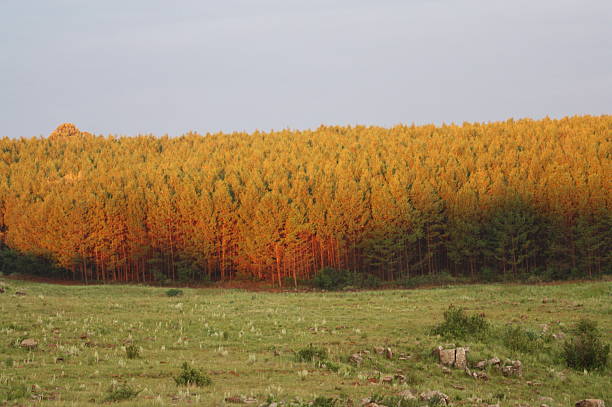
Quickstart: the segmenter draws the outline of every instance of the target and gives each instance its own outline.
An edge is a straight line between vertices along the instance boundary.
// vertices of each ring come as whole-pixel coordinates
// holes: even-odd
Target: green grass
[[[311,402],[318,398],[320,405],[345,406],[350,398],[357,406],[362,398],[376,396],[391,398],[404,388],[417,392],[436,389],[447,394],[455,405],[480,405],[475,400],[503,406],[532,405],[567,406],[582,398],[600,398],[612,403],[610,366],[601,371],[585,372],[567,368],[562,356],[564,339],[551,338],[560,333],[571,338],[573,325],[584,318],[596,321],[606,343],[612,340],[612,282],[562,284],[546,286],[512,285],[479,285],[418,290],[397,290],[314,293],[272,293],[214,289],[184,289],[181,297],[168,297],[164,288],[133,286],[62,286],[7,280],[3,282],[12,289],[0,296],[0,405],[82,406],[107,404],[109,389],[118,384],[138,392],[117,404],[123,406],[199,405],[224,406],[226,397],[254,397],[260,404],[268,400]],[[455,369],[445,375],[432,354],[434,346],[452,344],[471,347],[467,358],[472,363],[485,358],[520,359],[523,363],[523,377],[505,377],[494,369],[488,369],[489,381],[476,380]],[[488,336],[452,339],[431,334],[451,305],[463,308],[468,315],[483,315],[491,327]],[[210,386],[178,386],[175,380],[181,373],[184,362],[212,380]],[[38,347],[30,351],[18,346],[25,337],[38,340]],[[395,373],[405,376],[405,383],[395,379],[389,384],[372,383]],[[326,351],[324,364],[319,357],[299,358],[307,350]],[[390,347],[394,354],[392,360],[373,351],[374,346]],[[356,365],[348,361],[351,355],[365,350],[363,363]],[[138,349],[138,357],[129,359],[127,349]],[[27,296],[13,296],[15,290],[27,292]],[[554,400],[542,401],[540,397],[550,397]]]

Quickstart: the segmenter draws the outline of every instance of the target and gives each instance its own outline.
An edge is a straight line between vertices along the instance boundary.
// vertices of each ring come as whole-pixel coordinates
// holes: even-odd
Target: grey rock
[[[354,354],[349,357],[349,362],[359,365],[363,362],[363,358],[358,354]]]
[[[34,339],[29,338],[21,341],[20,346],[29,349],[33,349],[37,347],[38,346],[38,342]]]
[[[424,401],[430,401],[433,399],[437,399],[439,400],[441,405],[448,405],[449,401],[449,397],[445,394],[441,392],[437,391],[429,391],[425,392],[422,392],[419,396],[419,400]]]
[[[603,400],[599,399],[585,399],[575,403],[575,407],[605,407],[605,404]]]

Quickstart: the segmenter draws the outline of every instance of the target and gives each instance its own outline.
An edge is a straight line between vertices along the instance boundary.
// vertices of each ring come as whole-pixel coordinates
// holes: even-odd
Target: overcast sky
[[[99,134],[182,134],[191,130],[201,132],[313,128],[323,124],[359,124],[389,126],[400,123],[433,123],[500,120],[512,118],[612,113],[612,0],[203,0],[197,1],[115,0],[0,0],[0,136],[21,137],[48,135],[60,122],[74,122],[80,129]]]

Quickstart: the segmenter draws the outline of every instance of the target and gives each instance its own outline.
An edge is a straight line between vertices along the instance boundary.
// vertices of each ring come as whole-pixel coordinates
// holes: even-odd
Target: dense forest
[[[6,272],[18,260],[32,265],[55,264],[49,270],[85,280],[147,282],[164,281],[252,279],[287,285],[312,278],[322,267],[390,280],[443,273],[474,278],[541,274],[591,276],[610,272],[612,247],[611,180],[612,116],[533,120],[513,120],[484,124],[377,127],[321,127],[315,130],[196,135],[192,132],[177,138],[144,135],[135,137],[101,136],[80,131],[72,124],[62,124],[48,137],[0,140],[0,265]]]

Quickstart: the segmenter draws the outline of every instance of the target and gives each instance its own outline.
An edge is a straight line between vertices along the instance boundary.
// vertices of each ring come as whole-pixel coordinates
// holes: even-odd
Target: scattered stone
[[[442,367],[442,370],[443,374],[451,374],[451,370],[450,369],[446,367]]]
[[[497,366],[501,364],[501,360],[499,358],[495,357],[493,357],[486,362],[490,365],[492,365]]]
[[[599,399],[585,399],[575,403],[575,407],[605,407],[605,404],[603,400]]]
[[[392,384],[393,381],[393,377],[391,376],[384,376],[381,380],[382,383],[385,384]]]
[[[349,362],[359,365],[363,362],[363,358],[358,354],[354,354],[349,357]]]
[[[28,338],[21,341],[20,346],[24,348],[31,349],[33,349],[37,347],[38,346],[38,342],[36,340]]]
[[[428,402],[432,400],[438,400],[440,405],[446,406],[449,402],[449,397],[445,394],[441,392],[437,391],[426,391],[428,392],[424,392],[419,395],[419,399],[422,401],[426,401]]]
[[[461,369],[465,369],[467,366],[467,353],[469,350],[469,348],[459,347],[460,348],[445,349],[439,345],[433,352],[437,355],[441,364],[446,366],[450,366]]]
[[[555,400],[553,398],[544,396],[542,396],[538,399],[541,401],[552,402]]]
[[[396,394],[400,397],[401,397],[406,400],[412,400],[416,399],[416,396],[409,390],[403,390]]]
[[[458,347],[460,348],[456,348],[454,366],[455,367],[459,369],[465,369],[467,366],[467,353],[466,348]]]
[[[511,376],[521,376],[522,374],[522,364],[520,360],[515,360],[517,361],[511,361],[511,365],[507,365],[503,366],[501,370],[503,375],[508,377]]]
[[[17,296],[26,296],[27,294],[25,292],[21,291],[16,291],[15,294]]]
[[[0,286],[0,294],[6,293],[4,292],[6,291],[4,287]]]
[[[86,334],[82,334],[81,336],[80,334],[80,339],[84,340],[87,339],[88,339],[88,335]]]
[[[486,368],[487,362],[483,360],[476,363],[475,368],[482,370],[484,370]]]
[[[451,387],[455,388],[453,389],[461,390],[465,390],[465,387],[460,385],[451,384]]]
[[[545,404],[541,404],[540,407],[551,407],[549,405]]]
[[[452,366],[455,360],[455,349],[443,349],[440,345],[439,347],[434,350],[434,351],[438,356],[440,363],[447,366]]]
[[[281,355],[280,351],[278,350],[274,350],[274,356],[277,357]]]
[[[385,357],[390,360],[393,358],[393,353],[391,349],[392,348],[387,347],[384,352]]]
[[[373,349],[376,354],[382,355],[384,353],[385,349],[384,347],[378,346],[376,347],[373,348]]]
[[[238,396],[230,396],[232,397],[227,397],[225,398],[225,402],[237,404],[243,404],[244,402],[242,397]]]
[[[404,375],[400,374],[395,374],[394,379],[402,383],[406,381],[406,377]]]

